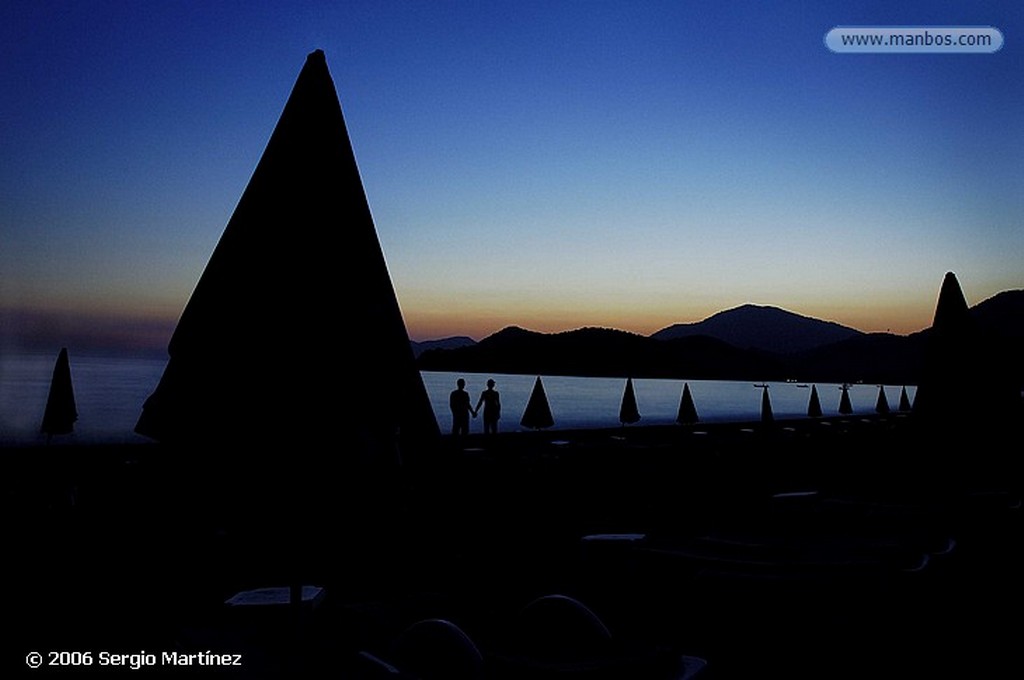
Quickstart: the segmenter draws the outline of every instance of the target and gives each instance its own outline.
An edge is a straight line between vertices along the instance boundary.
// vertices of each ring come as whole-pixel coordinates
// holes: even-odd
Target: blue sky
[[[972,305],[1005,289],[1024,288],[1024,61],[1020,45],[1024,10],[1013,2],[730,2],[48,2],[0,0],[0,310],[6,343],[25,347],[55,329],[89,330],[113,343],[164,345],[253,171],[308,52],[323,48],[339,94],[375,222],[411,337],[419,340],[458,334],[479,338],[512,324],[547,332],[598,324],[646,333],[745,303],[770,304],[870,331],[912,332],[929,325],[944,272],[955,270]],[[1006,42],[995,54],[834,54],[823,37],[834,26],[996,26]]]

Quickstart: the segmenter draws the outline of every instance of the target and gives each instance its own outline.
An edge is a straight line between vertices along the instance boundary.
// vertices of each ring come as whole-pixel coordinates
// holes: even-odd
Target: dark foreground
[[[325,448],[297,466],[297,451],[184,451],[161,446],[10,449],[3,488],[8,614],[2,664],[33,677],[138,677],[149,672],[186,677],[398,677],[371,659],[401,665],[403,632],[418,621],[440,618],[456,624],[480,651],[483,678],[572,677],[670,678],[697,670],[695,678],[1021,678],[1022,533],[1017,440],[989,436],[989,429],[923,430],[906,417],[700,427],[516,434],[444,442],[428,464],[395,467],[348,464],[344,442]],[[598,651],[567,619],[544,633],[567,640],[565,649],[547,648],[524,632],[526,604],[550,593],[569,596],[589,606],[612,635]],[[324,588],[316,607],[229,607],[224,602],[238,591],[300,582]],[[113,654],[141,654],[142,669],[110,665]],[[240,668],[207,665],[230,654],[239,654]],[[41,652],[44,667],[29,671],[28,653]],[[443,641],[433,640],[426,656],[443,657]],[[49,666],[51,660],[81,663],[91,658],[91,666]]]

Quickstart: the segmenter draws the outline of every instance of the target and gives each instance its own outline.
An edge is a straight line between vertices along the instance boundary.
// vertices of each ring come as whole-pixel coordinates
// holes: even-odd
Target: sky
[[[114,347],[163,348],[265,147],[308,52],[323,49],[338,92],[373,217],[411,339],[468,335],[478,340],[511,324],[547,333],[599,325],[646,334],[747,303],[771,305],[867,331],[914,332],[930,325],[943,275],[954,271],[970,304],[1024,284],[1024,11],[1019,2],[703,2],[506,1],[480,2],[360,2],[0,0],[0,341],[5,348],[30,349],[71,335]],[[825,45],[825,33],[836,26],[996,27],[1005,41],[994,54],[836,54]]]

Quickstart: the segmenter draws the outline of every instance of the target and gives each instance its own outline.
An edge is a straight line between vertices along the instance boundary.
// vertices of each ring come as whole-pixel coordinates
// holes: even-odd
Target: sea
[[[618,416],[626,382],[624,378],[437,372],[425,371],[421,374],[442,433],[450,432],[451,424],[448,397],[458,378],[463,378],[475,406],[489,378],[494,380],[503,406],[499,431],[521,431],[519,422],[538,376],[551,407],[555,430],[620,426]],[[144,443],[150,440],[132,432],[145,400],[157,386],[167,362],[166,358],[71,355],[70,360],[78,417],[73,433],[54,437],[53,443],[74,444]],[[778,420],[806,416],[811,391],[809,383],[792,381],[759,383],[739,381],[650,379],[642,378],[632,380],[641,421],[632,427],[675,423],[684,383],[688,383],[701,423],[757,421],[761,415],[762,384],[767,384],[773,415]],[[21,446],[47,443],[40,428],[57,355],[9,354],[0,357],[0,446]],[[898,408],[902,385],[852,384],[848,389],[854,415],[874,413],[880,387],[892,409]],[[841,384],[816,383],[824,415],[838,415]],[[470,420],[470,432],[482,432],[482,417]],[[916,388],[906,385],[908,396],[913,400]]]

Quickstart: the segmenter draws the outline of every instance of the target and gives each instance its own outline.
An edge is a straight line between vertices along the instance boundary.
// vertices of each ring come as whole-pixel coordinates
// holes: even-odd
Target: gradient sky
[[[163,347],[251,175],[309,51],[323,48],[339,94],[375,222],[411,337],[420,340],[460,334],[480,338],[511,324],[545,332],[598,324],[648,334],[675,322],[693,322],[742,303],[770,304],[870,331],[914,332],[929,325],[943,274],[955,270],[971,305],[1006,289],[1024,288],[1024,13],[1019,2],[724,2],[346,2],[0,0],[0,326],[7,343],[24,348],[56,331],[90,331],[107,342]],[[996,54],[834,54],[823,43],[830,27],[863,25],[995,26],[1005,37]]]

